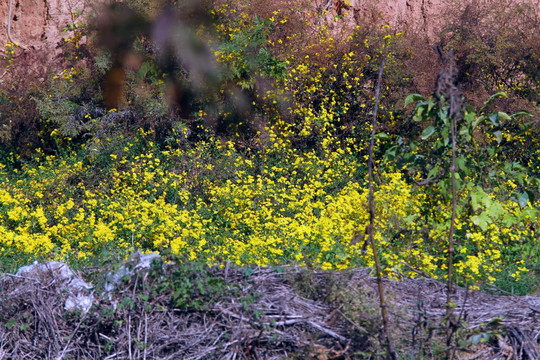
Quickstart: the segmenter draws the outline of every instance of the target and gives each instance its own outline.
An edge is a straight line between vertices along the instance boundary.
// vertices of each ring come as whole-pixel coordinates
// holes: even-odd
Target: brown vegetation
[[[199,278],[185,265],[166,265],[158,263],[152,272],[139,272],[126,279],[110,294],[96,287],[94,305],[87,314],[65,310],[65,283],[51,270],[29,276],[4,275],[0,280],[0,357],[14,359],[159,359],[355,359],[378,358],[377,352],[383,350],[377,335],[380,321],[376,308],[377,281],[365,270],[354,270],[338,273],[289,268],[280,272],[270,269],[209,268]],[[460,359],[537,359],[540,354],[537,324],[540,319],[540,298],[531,297],[496,296],[457,287],[455,291],[456,313],[464,326],[457,334],[459,343],[458,354]],[[446,285],[430,279],[410,279],[399,282],[385,281],[392,332],[399,353],[415,358],[440,359],[444,353],[444,328],[440,322],[445,313]],[[163,287],[161,275],[167,274],[169,279],[174,279],[175,273],[185,276],[175,284],[192,295],[182,303],[174,302],[176,289]],[[82,275],[104,281],[103,269],[85,269]],[[197,289],[207,290],[206,297],[202,300]],[[223,285],[217,293],[210,283]]]

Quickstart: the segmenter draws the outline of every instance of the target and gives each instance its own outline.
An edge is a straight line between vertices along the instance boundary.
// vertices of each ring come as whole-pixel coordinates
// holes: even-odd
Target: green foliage
[[[216,53],[218,60],[226,65],[226,70],[223,75],[227,80],[231,80],[244,89],[253,89],[257,82],[258,77],[268,77],[279,80],[286,76],[287,64],[275,56],[267,46],[268,34],[273,31],[273,23],[269,20],[262,20],[255,16],[254,21],[249,25],[236,33],[230,35],[229,39],[225,39],[218,48]]]
[[[208,310],[222,297],[228,295],[232,290],[230,286],[226,283],[224,279],[215,277],[211,274],[207,264],[194,262],[190,262],[179,266],[175,269],[166,283],[160,284],[165,292],[168,290],[172,291],[172,307],[184,310]]]
[[[457,269],[467,270],[460,278],[460,282],[465,282],[474,277],[475,267],[473,262],[481,261],[475,265],[480,266],[486,271],[494,273],[503,271],[503,267],[496,265],[499,257],[510,257],[517,266],[513,267],[512,278],[519,278],[521,272],[526,271],[523,265],[528,258],[524,247],[519,246],[533,235],[531,228],[537,226],[539,213],[532,200],[538,191],[537,183],[526,168],[515,162],[506,160],[501,145],[501,129],[506,121],[513,121],[520,116],[531,115],[527,112],[521,111],[511,115],[498,111],[483,115],[485,107],[479,110],[479,116],[471,106],[467,106],[461,122],[457,124],[458,132],[456,164],[456,176],[458,200],[457,238],[458,248],[455,265]],[[448,177],[450,164],[448,154],[451,140],[447,105],[440,106],[433,98],[427,99],[417,94],[412,94],[405,100],[405,104],[417,103],[414,113],[414,120],[426,124],[421,136],[422,142],[411,140],[401,147],[402,152],[399,160],[408,171],[410,179],[421,185],[428,196],[434,198],[429,204],[438,204],[449,207],[451,195]],[[426,210],[424,220],[431,234],[437,227],[443,235],[448,227],[448,217],[441,217],[435,212]],[[486,108],[497,98],[504,97],[505,93],[499,92],[490,97],[485,103]]]

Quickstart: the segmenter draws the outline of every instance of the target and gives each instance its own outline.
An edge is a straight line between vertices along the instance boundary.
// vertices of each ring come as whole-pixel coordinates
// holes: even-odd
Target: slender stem
[[[453,268],[454,246],[454,241],[455,223],[457,203],[456,189],[455,172],[456,134],[456,115],[454,111],[454,103],[457,99],[450,99],[451,104],[450,109],[451,133],[452,140],[451,161],[450,169],[452,193],[452,212],[449,235],[448,242],[448,274],[447,297],[446,309],[447,327],[447,339],[446,343],[448,351],[446,356],[448,360],[452,359],[454,353],[452,349],[452,339],[454,331],[454,327],[458,324],[454,324],[451,295],[453,290]]]
[[[386,54],[382,61],[378,76],[376,91],[376,96],[374,109],[373,113],[372,130],[369,151],[368,170],[369,180],[369,193],[368,197],[369,215],[369,220],[370,222],[367,229],[369,242],[370,242],[374,258],[378,288],[382,321],[382,332],[387,344],[388,357],[393,360],[397,360],[397,356],[393,347],[389,331],[388,330],[388,321],[387,306],[385,301],[383,283],[381,272],[381,268],[376,245],[373,233],[375,217],[375,206],[373,190],[373,157],[377,120],[377,115],[383,71],[386,61]]]

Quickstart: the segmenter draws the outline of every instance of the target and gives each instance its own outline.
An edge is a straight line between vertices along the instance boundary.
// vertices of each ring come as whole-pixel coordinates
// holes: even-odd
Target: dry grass
[[[314,271],[292,267],[279,271],[273,269],[207,268],[205,284],[221,283],[219,294],[209,288],[206,297],[197,289],[197,278],[185,271],[187,265],[160,265],[162,270],[136,273],[112,293],[99,292],[99,285],[93,290],[96,301],[88,314],[65,311],[66,284],[52,272],[43,272],[35,276],[25,277],[6,274],[0,279],[0,353],[2,358],[19,359],[309,359],[376,359],[381,350],[378,338],[378,317],[375,280],[367,270],[354,270],[342,273]],[[487,341],[476,345],[463,343],[460,359],[537,359],[540,355],[538,324],[540,317],[540,298],[530,297],[499,296],[458,288],[453,296],[457,306],[455,311],[468,326],[461,330],[463,339],[477,334],[487,334]],[[408,279],[401,282],[384,281],[388,292],[392,328],[398,352],[403,355],[439,359],[437,346],[445,312],[446,286],[432,279]],[[180,266],[193,285],[191,296],[180,306],[173,301],[175,289],[163,285],[171,282]],[[177,279],[176,287],[188,284]],[[82,274],[104,279],[103,275]]]

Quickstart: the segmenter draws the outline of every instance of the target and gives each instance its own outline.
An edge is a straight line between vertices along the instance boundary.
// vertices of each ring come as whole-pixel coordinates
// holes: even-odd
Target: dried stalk
[[[451,114],[451,125],[452,149],[451,164],[450,168],[451,172],[452,202],[452,212],[449,235],[448,246],[448,280],[447,301],[446,305],[447,311],[446,315],[447,319],[447,339],[446,343],[448,350],[447,355],[447,359],[452,360],[454,353],[452,349],[452,339],[455,331],[455,327],[460,325],[455,323],[454,318],[452,302],[451,296],[453,288],[452,288],[454,280],[453,275],[454,239],[456,211],[457,205],[456,193],[455,170],[456,137],[456,127],[454,114]]]
[[[374,146],[377,123],[377,115],[383,71],[386,61],[386,54],[385,54],[382,61],[378,76],[376,91],[375,105],[373,113],[372,130],[369,151],[368,169],[369,183],[369,193],[368,197],[369,217],[369,224],[366,230],[368,236],[368,240],[371,245],[374,258],[378,289],[380,304],[380,308],[382,320],[382,333],[387,345],[388,357],[393,360],[397,360],[397,356],[394,349],[388,329],[388,321],[387,306],[385,301],[383,284],[380,261],[377,252],[377,248],[374,237],[373,231],[375,219],[375,207],[373,189],[373,158]]]
[[[331,314],[335,309],[323,299],[311,300],[303,297],[298,291],[294,276],[305,270],[293,266],[281,274],[270,268],[258,269],[247,279],[240,268],[232,267],[228,269],[228,277],[245,295],[248,290],[261,295],[246,309],[235,293],[225,296],[209,310],[189,311],[170,308],[170,293],[154,293],[149,303],[136,296],[132,310],[119,311],[111,318],[103,312],[111,308],[111,300],[117,302],[131,294],[136,283],[135,278],[123,284],[118,294],[95,294],[96,302],[90,317],[80,318],[66,313],[62,296],[62,282],[51,271],[34,278],[0,276],[0,345],[0,359],[44,359],[48,351],[47,359],[66,358],[89,359],[128,359],[130,345],[132,359],[188,359],[195,360],[236,358],[247,360],[247,348],[252,359],[282,360],[294,352],[307,358],[315,345],[325,351],[328,358],[353,358],[358,351],[373,352],[372,346],[358,341],[351,330],[353,326],[370,338],[369,343],[374,344],[376,336],[361,318],[335,317]],[[497,296],[479,292],[471,292],[454,285],[453,299],[458,305],[454,311],[458,316],[457,323],[467,314],[467,322],[471,330],[485,331],[496,330],[500,332],[497,341],[484,344],[470,359],[505,358],[514,353],[529,359],[540,359],[539,331],[540,297]],[[396,306],[402,309],[413,309],[422,300],[421,316],[407,312],[395,326],[400,333],[405,334],[417,329],[416,346],[411,351],[413,358],[432,344],[444,343],[446,339],[437,336],[424,338],[421,332],[429,330],[446,311],[440,306],[446,299],[446,285],[431,279],[405,279],[400,282],[386,281],[385,290],[394,292]],[[339,289],[359,289],[358,294],[375,294],[378,281],[365,270],[354,269],[337,273],[313,272],[313,280],[317,287],[326,288],[338,280]],[[153,294],[153,278],[140,276],[138,281],[146,284],[139,292],[148,295]],[[220,279],[225,279],[225,269],[216,268],[212,275]],[[11,317],[18,322],[12,326],[4,326]],[[19,329],[23,321],[31,324],[25,331]],[[140,348],[136,339],[144,339],[144,351]],[[175,268],[169,267],[167,274]],[[498,322],[493,319],[505,319]]]

